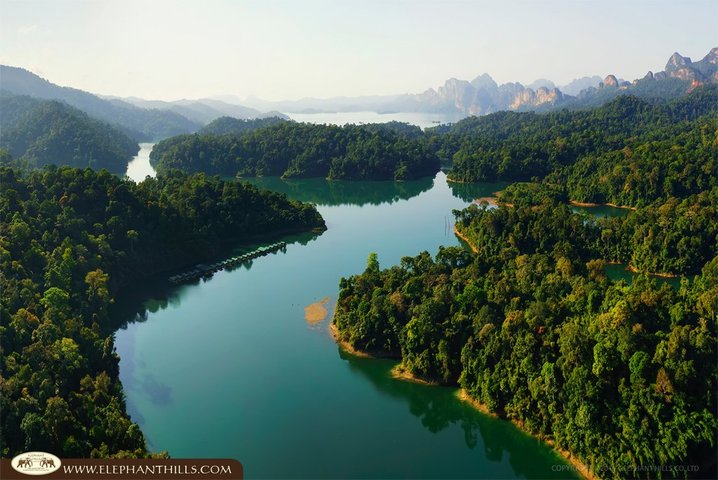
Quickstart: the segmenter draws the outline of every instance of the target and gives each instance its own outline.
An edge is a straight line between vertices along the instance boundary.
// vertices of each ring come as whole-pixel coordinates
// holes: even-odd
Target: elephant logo
[[[18,472],[29,475],[44,475],[52,473],[56,471],[60,468],[61,462],[60,458],[52,454],[45,452],[26,452],[14,457],[11,461],[12,468]]]

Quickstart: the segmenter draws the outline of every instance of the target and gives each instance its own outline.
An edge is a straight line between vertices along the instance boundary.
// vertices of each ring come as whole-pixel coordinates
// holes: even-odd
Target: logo
[[[61,464],[61,460],[56,456],[52,454],[44,452],[26,452],[14,457],[11,461],[12,468],[18,472],[29,475],[44,475],[52,473],[58,470]]]

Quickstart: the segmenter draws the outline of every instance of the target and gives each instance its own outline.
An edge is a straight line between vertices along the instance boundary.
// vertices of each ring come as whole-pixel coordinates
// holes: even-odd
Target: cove
[[[524,433],[509,422],[487,416],[455,398],[455,389],[426,386],[392,379],[388,372],[397,362],[354,357],[338,349],[327,329],[337,296],[339,279],[363,271],[369,252],[377,252],[382,268],[397,264],[402,257],[428,251],[434,254],[440,246],[460,245],[453,233],[452,209],[464,208],[471,200],[499,190],[496,184],[463,185],[456,194],[441,172],[435,178],[408,182],[328,182],[318,179],[285,181],[275,178],[252,179],[258,186],[287,193],[290,197],[317,203],[329,229],[321,234],[286,235],[287,250],[258,259],[251,264],[229,271],[219,271],[208,281],[168,288],[162,281],[145,283],[123,297],[114,310],[118,322],[127,323],[115,333],[128,412],[141,426],[152,450],[166,450],[174,457],[230,457],[242,461],[247,478],[574,478],[563,459],[548,446]],[[305,321],[305,307],[326,300],[327,319],[316,324]]]
[[[627,269],[625,264],[606,264],[605,271],[608,278],[614,281],[620,281],[622,280],[629,284],[633,282],[634,278],[640,275]],[[667,284],[676,289],[680,287],[682,277],[666,277],[648,274],[649,278],[655,281],[658,285]]]

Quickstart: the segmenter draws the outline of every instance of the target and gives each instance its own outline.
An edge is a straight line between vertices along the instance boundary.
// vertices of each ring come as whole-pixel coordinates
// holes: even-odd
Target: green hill
[[[105,168],[113,172],[124,172],[128,161],[140,150],[138,144],[117,128],[91,118],[85,113],[58,101],[41,100],[23,96],[18,96],[3,92],[0,96],[0,147],[5,148],[14,161],[32,167],[39,167],[50,164],[80,167]]]

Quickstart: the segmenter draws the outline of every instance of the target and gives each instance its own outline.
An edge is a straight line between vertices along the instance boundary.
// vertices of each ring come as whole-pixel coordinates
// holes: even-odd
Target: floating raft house
[[[245,262],[277,251],[286,248],[287,243],[282,241],[255,250],[241,255],[228,258],[222,261],[210,264],[197,264],[191,270],[175,275],[169,277],[168,281],[174,284],[178,284],[203,278],[209,278],[216,272],[220,270],[238,265]]]

